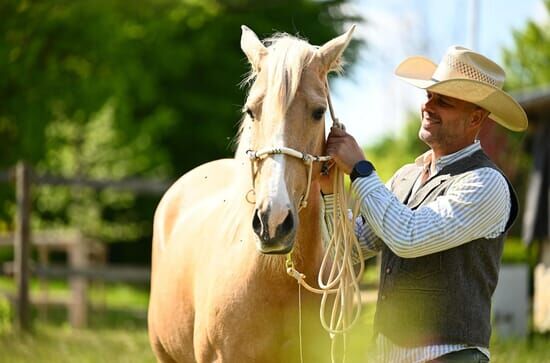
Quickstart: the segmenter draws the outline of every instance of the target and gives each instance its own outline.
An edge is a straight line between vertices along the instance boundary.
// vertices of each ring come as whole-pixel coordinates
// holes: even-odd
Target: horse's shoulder
[[[197,197],[210,195],[216,193],[225,188],[233,188],[241,185],[243,180],[243,171],[249,170],[242,167],[246,164],[236,159],[219,159],[201,165],[189,171],[177,180],[170,188],[166,194],[170,196],[174,194],[185,194],[187,197],[195,199]]]
[[[218,198],[225,195],[229,196],[240,195],[244,197],[247,186],[250,182],[249,170],[246,163],[247,160],[231,159],[220,159],[200,165],[189,171],[182,176],[166,191],[159,204],[155,213],[155,224],[157,228],[161,228],[165,232],[170,231],[176,219],[191,209],[195,209],[213,198]]]

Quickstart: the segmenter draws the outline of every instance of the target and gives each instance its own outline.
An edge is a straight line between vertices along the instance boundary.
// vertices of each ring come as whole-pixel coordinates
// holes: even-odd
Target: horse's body
[[[320,215],[318,182],[312,181],[307,207],[298,212],[299,196],[304,194],[304,168],[299,160],[285,161],[281,157],[263,161],[257,175],[252,176],[250,162],[243,151],[250,147],[261,147],[261,142],[274,143],[264,137],[270,134],[255,128],[270,125],[266,115],[254,125],[252,116],[244,119],[239,147],[234,159],[217,160],[200,166],[181,177],[164,195],[155,213],[153,245],[151,293],[148,316],[150,341],[157,358],[163,362],[286,362],[298,359],[298,288],[296,282],[285,273],[283,253],[292,247],[295,265],[312,281],[316,281],[322,250],[319,224]],[[307,339],[315,339],[317,347],[311,351],[306,349],[306,360],[318,362],[322,359],[316,353],[326,357],[326,346],[314,332],[320,325],[314,317],[317,298],[302,293],[304,310],[304,346],[308,346]],[[317,72],[306,73],[304,68],[291,101],[282,112],[287,119],[300,113],[306,103],[300,94],[308,86],[314,86],[322,93],[320,86],[332,66],[321,63]],[[249,30],[243,29],[242,47],[254,67],[260,67],[267,51]],[[316,125],[310,140],[294,140],[283,137],[275,141],[318,154],[322,151],[324,126]],[[262,74],[259,70],[249,98],[261,97]],[[330,64],[341,54],[349,38],[348,33],[333,58]],[[282,198],[280,188],[287,192]],[[274,183],[273,179],[278,176],[281,180]]]
[[[252,215],[253,207],[243,198],[248,190],[240,188],[238,179],[249,170],[243,170],[236,160],[227,159],[208,163],[186,174],[170,189],[159,205],[156,218],[163,216],[163,225],[155,225],[155,234],[164,235],[164,247],[156,239],[154,244],[153,275],[149,319],[151,340],[160,359],[182,362],[211,362],[215,361],[234,362],[281,362],[279,354],[285,348],[296,353],[296,334],[298,330],[297,303],[297,284],[284,272],[284,258],[280,256],[266,256],[257,252],[253,242],[254,237],[247,214],[234,212],[246,210]],[[308,254],[309,266],[318,266],[320,255],[318,226],[312,225],[308,240],[314,248]],[[319,213],[317,201],[312,196],[311,205],[302,213]],[[314,269],[310,267],[305,273],[312,277],[316,277]],[[180,239],[180,235],[192,234],[194,239]],[[215,193],[209,188],[217,186]],[[158,278],[169,279],[168,283]]]

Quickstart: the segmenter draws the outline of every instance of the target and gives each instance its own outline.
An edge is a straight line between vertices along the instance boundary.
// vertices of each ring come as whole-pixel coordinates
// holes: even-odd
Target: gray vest
[[[493,239],[478,239],[454,248],[437,253],[416,258],[400,258],[383,244],[382,251],[380,285],[375,320],[375,333],[382,333],[396,344],[406,347],[414,347],[438,344],[464,344],[474,346],[488,347],[491,333],[490,317],[491,299],[497,283],[504,238],[504,233]],[[415,165],[407,165],[397,172],[391,189],[399,199],[413,210],[446,193],[449,187],[459,175],[465,172],[484,167],[489,167],[501,172],[483,151],[479,151],[446,167],[425,182],[414,195],[411,195],[412,188],[422,169]],[[507,178],[512,206],[506,227],[507,231],[517,216],[518,210],[517,196]]]

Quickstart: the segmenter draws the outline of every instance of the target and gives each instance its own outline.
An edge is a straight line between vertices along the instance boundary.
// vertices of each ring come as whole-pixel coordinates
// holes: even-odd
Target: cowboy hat
[[[399,78],[417,87],[436,93],[466,101],[477,105],[490,112],[489,117],[506,128],[515,131],[522,131],[527,128],[528,122],[524,109],[510,95],[502,90],[505,77],[505,73],[502,68],[492,61],[480,54],[466,48],[458,46],[450,46],[439,65],[437,65],[425,57],[415,56],[407,58],[396,68],[395,73]]]

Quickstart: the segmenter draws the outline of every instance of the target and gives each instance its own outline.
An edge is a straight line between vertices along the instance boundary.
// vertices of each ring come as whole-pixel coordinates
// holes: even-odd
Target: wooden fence
[[[109,188],[132,191],[137,194],[150,194],[159,195],[167,189],[170,183],[165,181],[137,179],[113,180],[96,180],[84,178],[68,178],[35,173],[29,165],[20,161],[16,167],[6,171],[0,171],[0,182],[15,182],[16,190],[16,216],[14,233],[8,236],[0,237],[0,245],[12,244],[14,249],[14,263],[5,266],[6,272],[12,272],[16,281],[16,293],[13,299],[16,307],[15,326],[20,330],[29,330],[31,326],[30,316],[29,277],[31,272],[42,278],[51,278],[68,277],[71,288],[71,301],[67,302],[71,324],[77,327],[85,326],[87,322],[87,294],[88,280],[146,282],[150,278],[148,269],[126,266],[103,266],[99,268],[90,265],[90,255],[100,242],[89,240],[77,232],[42,231],[31,236],[30,224],[31,206],[31,190],[33,185],[58,185],[86,187],[98,190]],[[69,266],[47,266],[47,252],[42,256],[43,264],[30,266],[31,239],[40,252],[53,248],[63,248],[68,254]]]

